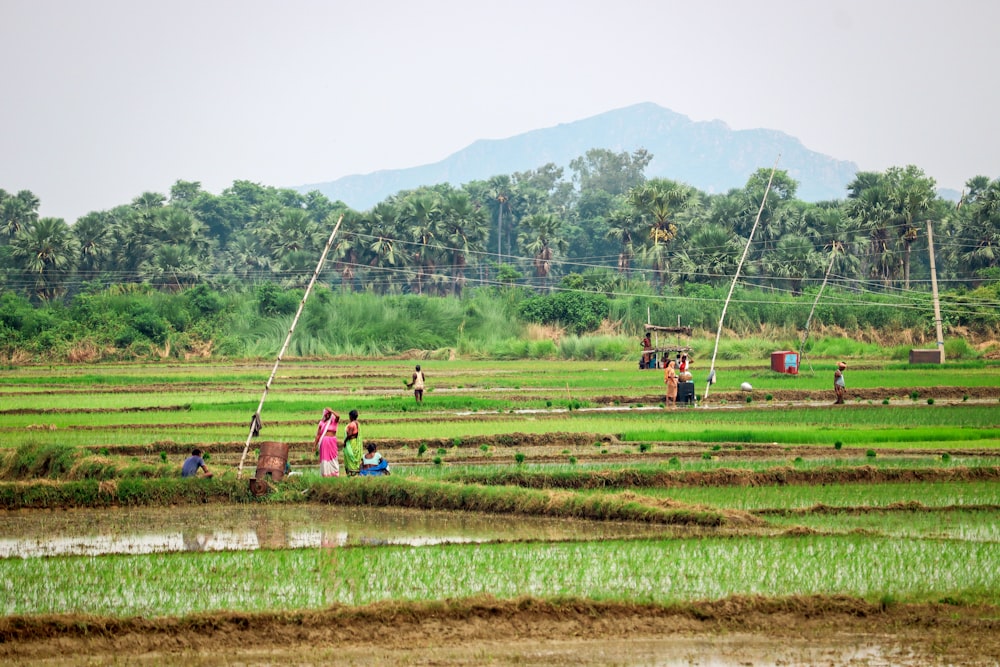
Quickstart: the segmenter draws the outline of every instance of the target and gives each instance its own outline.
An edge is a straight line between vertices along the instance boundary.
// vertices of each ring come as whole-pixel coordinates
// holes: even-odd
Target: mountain
[[[570,178],[569,162],[595,148],[631,152],[642,147],[654,155],[645,172],[647,178],[667,178],[684,182],[708,193],[720,193],[745,185],[749,175],[759,168],[770,168],[780,153],[779,167],[799,183],[797,197],[806,201],[841,199],[846,195],[846,187],[858,170],[857,165],[806,149],[799,140],[780,131],[760,129],[734,131],[721,121],[699,122],[652,103],[641,103],[591,117],[498,140],[480,140],[438,162],[422,166],[347,176],[334,181],[293,187],[300,192],[317,190],[333,201],[340,200],[357,210],[365,210],[401,190],[447,182],[457,187],[473,180],[484,180],[496,175],[536,169],[550,162],[565,168],[564,178]]]

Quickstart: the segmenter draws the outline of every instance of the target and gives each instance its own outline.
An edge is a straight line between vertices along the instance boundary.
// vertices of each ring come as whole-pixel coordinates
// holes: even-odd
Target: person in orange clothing
[[[675,368],[675,361],[672,359],[668,361],[665,372],[666,396],[666,406],[672,408],[675,406],[678,392],[678,377]]]

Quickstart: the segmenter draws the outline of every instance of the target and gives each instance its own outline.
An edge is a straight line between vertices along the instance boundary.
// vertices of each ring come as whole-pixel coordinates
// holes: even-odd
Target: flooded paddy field
[[[238,477],[249,415],[255,410],[268,364],[115,365],[17,369],[0,380],[0,602],[0,661],[4,664],[293,664],[758,665],[785,664],[919,665],[1000,663],[1000,407],[1000,374],[992,367],[920,370],[854,365],[857,388],[846,406],[830,406],[826,376],[791,379],[733,366],[704,405],[670,411],[658,406],[661,376],[603,362],[520,364],[438,362],[423,406],[399,388],[411,362],[295,362],[283,369],[262,415],[265,429],[249,446],[243,478]],[[321,479],[311,443],[322,406],[360,410],[362,434],[391,461],[393,476],[383,479]],[[288,443],[294,478],[274,483],[267,497],[251,498],[246,483],[263,442]],[[205,450],[214,479],[180,480],[179,465],[194,446]],[[750,374],[756,390],[746,396],[727,378]]]
[[[0,513],[0,558],[35,558],[45,556],[131,554],[272,549],[296,549],[391,545],[423,546],[436,544],[534,540],[539,541],[594,540],[663,535],[664,528],[633,523],[584,521],[539,517],[521,517],[377,507],[211,505],[193,506],[90,509],[79,508],[51,511],[18,510]]]

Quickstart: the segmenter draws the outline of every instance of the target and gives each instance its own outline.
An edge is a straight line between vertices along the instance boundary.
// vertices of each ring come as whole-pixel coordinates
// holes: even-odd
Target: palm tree
[[[203,273],[198,259],[190,248],[182,244],[163,244],[155,248],[152,259],[144,263],[140,269],[140,274],[144,280],[163,288],[176,292],[196,284],[201,280]]]
[[[547,283],[551,274],[553,261],[557,252],[564,252],[568,244],[564,237],[560,236],[562,220],[553,214],[535,214],[525,219],[522,223],[524,230],[519,236],[518,241],[519,245],[532,254],[536,277]]]
[[[0,236],[12,240],[19,230],[28,225],[35,222],[38,218],[37,210],[39,205],[39,200],[34,194],[27,190],[23,190],[12,196],[0,190]]]
[[[892,167],[885,172],[885,182],[888,202],[892,208],[892,221],[897,227],[897,235],[904,245],[903,258],[903,272],[904,288],[908,290],[910,285],[910,261],[912,245],[919,235],[919,224],[923,222],[932,209],[936,198],[934,179],[925,175],[921,169],[911,165],[904,168]]]
[[[20,228],[11,242],[12,254],[17,269],[23,272],[26,282],[31,284],[33,295],[40,299],[49,300],[65,290],[64,282],[71,274],[76,264],[79,250],[79,243],[64,220],[60,218],[42,218],[37,221]]]
[[[223,255],[227,270],[241,280],[253,281],[255,279],[262,279],[272,273],[272,260],[268,253],[264,252],[255,236],[248,231],[244,230],[231,235]]]
[[[847,214],[867,236],[869,245],[868,256],[869,272],[872,277],[881,280],[884,285],[888,287],[896,273],[895,268],[896,264],[890,229],[892,214],[892,204],[880,174],[869,172],[859,172],[853,182],[848,185],[848,199],[846,205]]]
[[[437,256],[442,252],[438,239],[441,210],[439,197],[435,194],[421,192],[409,196],[403,201],[399,222],[406,230],[408,239],[414,244],[411,256],[415,270],[413,287],[415,294],[422,294],[424,282],[429,279],[433,279],[435,275]]]
[[[738,260],[743,248],[739,238],[734,232],[718,224],[709,223],[702,226],[692,234],[688,246],[677,253],[673,267],[679,282],[683,283],[689,282],[698,283],[719,284],[724,282],[735,273]]]
[[[465,283],[465,272],[468,254],[475,252],[484,252],[488,229],[488,222],[486,218],[486,210],[474,207],[468,193],[455,191],[446,195],[442,205],[441,233],[447,246],[450,259],[452,292],[453,296],[460,296]]]
[[[774,249],[763,257],[763,266],[768,275],[774,278],[787,280],[793,295],[798,296],[802,294],[802,285],[804,280],[813,276],[823,269],[821,256],[815,250],[810,240],[804,236],[796,234],[789,234],[781,237]]]
[[[649,227],[648,238],[642,252],[642,257],[659,278],[661,286],[666,283],[669,273],[669,245],[678,234],[678,228],[673,219],[675,213],[692,197],[692,189],[688,186],[666,179],[654,179],[629,191],[627,197],[628,202],[644,225]]]
[[[513,204],[511,200],[513,195],[513,187],[510,177],[505,175],[499,175],[490,179],[488,185],[491,201],[491,208],[495,209],[497,220],[497,264],[503,263],[503,253],[502,246],[504,213],[512,214]],[[508,253],[510,249],[508,240]]]
[[[362,238],[357,234],[350,232],[340,234],[336,239],[330,252],[329,259],[333,268],[340,276],[342,289],[349,291],[354,290],[354,279],[364,251]],[[363,220],[362,216],[354,210],[345,210],[341,230],[360,230]],[[327,217],[327,224],[332,219]]]
[[[617,242],[620,248],[617,265],[618,272],[628,278],[632,260],[636,254],[636,242],[640,225],[640,221],[633,211],[625,207],[621,207],[609,213],[608,220],[609,228],[606,235],[608,239]]]
[[[305,285],[311,276],[310,258],[315,259],[316,255],[318,226],[303,209],[288,208],[283,210],[277,220],[264,227],[258,228],[258,237],[261,244],[286,283],[293,286]]]
[[[862,272],[862,249],[866,239],[857,226],[845,213],[843,207],[836,203],[827,202],[809,206],[803,216],[803,232],[811,241],[814,247],[821,250],[822,255],[836,250],[833,268],[841,275],[855,275]]]
[[[958,255],[961,262],[974,272],[1000,266],[1000,179],[990,182],[986,177],[977,177],[968,181],[969,194],[964,198],[966,214],[961,218],[958,231],[961,249]]]
[[[405,265],[408,257],[396,246],[401,232],[395,206],[387,200],[375,205],[372,209],[362,220],[366,241],[363,258],[372,270],[368,277],[367,288],[380,293],[396,291],[396,272]]]
[[[72,232],[79,244],[80,251],[78,271],[84,278],[95,278],[104,270],[108,268],[112,253],[114,239],[111,220],[105,212],[91,212],[77,220],[72,226]]]

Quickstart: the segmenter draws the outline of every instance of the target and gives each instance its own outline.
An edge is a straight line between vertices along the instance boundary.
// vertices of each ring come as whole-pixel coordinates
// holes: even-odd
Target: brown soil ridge
[[[762,471],[739,469],[721,469],[709,471],[681,471],[645,472],[633,470],[604,471],[570,476],[555,476],[542,473],[501,472],[490,475],[488,480],[495,484],[514,485],[532,488],[617,488],[640,487],[675,488],[698,487],[742,487],[800,485],[824,485],[858,483],[872,484],[879,483],[1000,481],[1000,466],[937,468],[881,468],[865,465],[852,468],[840,468],[801,470],[784,466]],[[471,483],[483,483],[487,478],[473,475],[459,475],[460,480]]]
[[[532,598],[501,600],[486,596],[477,598],[428,602],[383,602],[360,607],[334,606],[323,610],[268,613],[221,612],[174,618],[124,618],[71,615],[45,616],[11,616],[0,618],[0,657],[4,661],[102,655],[128,656],[187,653],[222,655],[257,650],[311,651],[326,647],[358,646],[406,651],[469,643],[556,640],[634,639],[696,633],[758,633],[773,637],[844,637],[850,635],[893,637],[952,663],[985,665],[1000,659],[1000,607],[937,603],[879,604],[848,596],[809,596],[778,598],[739,596],[720,600],[665,605],[573,599],[544,600]]]

